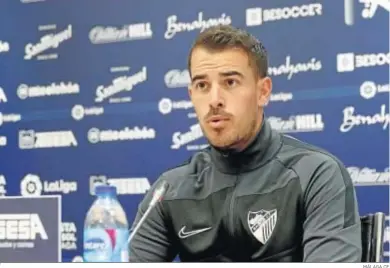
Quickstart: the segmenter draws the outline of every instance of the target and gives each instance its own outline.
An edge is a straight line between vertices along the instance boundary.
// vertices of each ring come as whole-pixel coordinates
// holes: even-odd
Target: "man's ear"
[[[192,94],[192,90],[191,85],[188,85],[188,93],[191,100]]]
[[[271,78],[267,76],[268,77],[260,78],[257,83],[258,97],[258,104],[260,107],[264,107],[268,104],[272,91],[272,80]]]

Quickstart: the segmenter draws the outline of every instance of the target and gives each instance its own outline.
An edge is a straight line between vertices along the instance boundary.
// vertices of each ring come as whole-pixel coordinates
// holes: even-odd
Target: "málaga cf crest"
[[[277,211],[278,210],[274,209],[269,211],[265,210],[261,210],[256,212],[253,212],[249,211],[248,216],[248,224],[251,231],[255,238],[263,244],[265,244],[268,240],[272,233],[275,227],[277,219]]]

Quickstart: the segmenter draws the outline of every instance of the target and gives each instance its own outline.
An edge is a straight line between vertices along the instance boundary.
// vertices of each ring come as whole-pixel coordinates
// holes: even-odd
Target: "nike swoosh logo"
[[[207,231],[211,229],[213,228],[211,227],[209,227],[201,229],[191,231],[187,232],[185,232],[186,225],[185,227],[184,225],[180,231],[179,230],[178,236],[183,239],[200,233]]]

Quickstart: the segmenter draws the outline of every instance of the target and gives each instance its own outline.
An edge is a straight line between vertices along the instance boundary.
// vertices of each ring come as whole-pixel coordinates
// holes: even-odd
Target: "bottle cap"
[[[110,195],[115,196],[117,194],[117,190],[115,186],[107,185],[99,185],[95,187],[95,194],[98,196]]]

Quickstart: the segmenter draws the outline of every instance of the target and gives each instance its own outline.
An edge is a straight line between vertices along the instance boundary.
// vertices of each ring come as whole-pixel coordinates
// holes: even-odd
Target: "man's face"
[[[238,149],[243,142],[251,138],[256,130],[256,127],[261,123],[262,108],[268,100],[270,89],[270,78],[258,79],[249,61],[247,54],[242,49],[229,49],[216,52],[209,51],[201,47],[193,49],[191,61],[191,75],[192,79],[189,89],[191,99],[202,129],[206,137],[213,146],[223,149]]]

